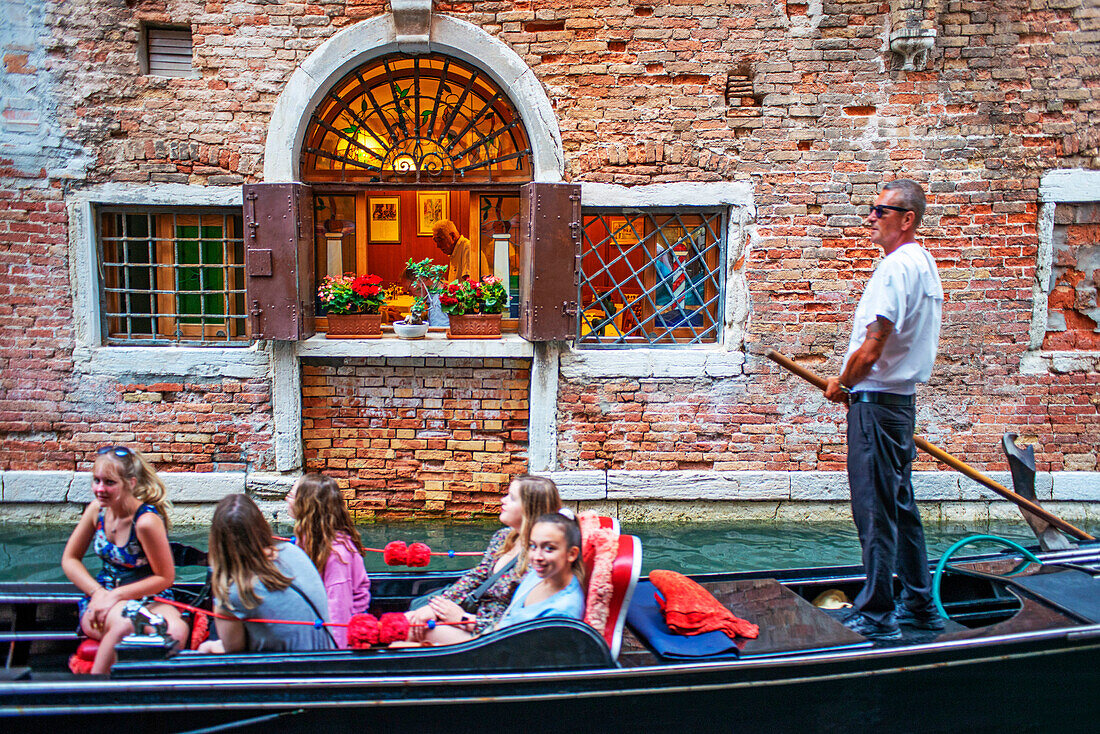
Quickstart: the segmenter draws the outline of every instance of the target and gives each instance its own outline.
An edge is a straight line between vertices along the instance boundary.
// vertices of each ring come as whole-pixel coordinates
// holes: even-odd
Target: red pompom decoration
[[[97,640],[87,638],[82,641],[78,647],[76,653],[69,658],[68,664],[70,671],[74,674],[87,674],[91,672],[92,667],[100,642]]]
[[[407,565],[411,567],[420,567],[427,566],[430,561],[431,552],[430,548],[427,544],[419,542],[414,542],[407,547]]]
[[[406,565],[407,559],[407,552],[408,550],[404,541],[392,541],[386,544],[383,551],[383,558],[385,563],[392,566],[399,565]]]
[[[403,641],[407,639],[409,627],[409,624],[404,614],[399,612],[390,612],[382,615],[379,621],[379,642],[384,645],[396,641]]]
[[[370,614],[354,614],[349,621],[347,631],[348,647],[354,649],[364,649],[378,643],[380,638],[379,620]]]
[[[208,638],[209,634],[209,617],[204,614],[196,614],[191,634],[189,649],[196,650],[200,644]]]

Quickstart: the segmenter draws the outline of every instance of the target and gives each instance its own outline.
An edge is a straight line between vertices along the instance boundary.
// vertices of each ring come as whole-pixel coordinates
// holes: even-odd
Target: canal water
[[[643,550],[643,574],[655,568],[674,569],[685,573],[793,568],[860,563],[859,541],[851,523],[717,522],[712,523],[673,524],[669,523],[631,524],[627,530],[641,539]],[[70,527],[0,524],[0,581],[64,581],[60,566],[61,555]],[[381,523],[359,526],[365,546],[381,549],[392,540],[427,543],[433,551],[481,551],[498,524],[450,524],[434,523]],[[1034,544],[1034,538],[1022,521],[1017,523],[928,525],[926,531],[930,558],[939,557],[952,543],[973,533],[995,534],[1025,544]],[[171,534],[172,539],[206,549],[208,528],[175,526]],[[476,557],[434,557],[429,569],[463,569],[476,563]],[[387,570],[380,553],[369,553],[366,558],[367,572]],[[203,569],[179,569],[180,580],[202,580]],[[292,534],[289,524],[276,527],[283,536]],[[98,571],[99,562],[89,557],[88,567]],[[1081,528],[1096,536],[1099,526]],[[992,549],[993,545],[976,545],[975,550]]]

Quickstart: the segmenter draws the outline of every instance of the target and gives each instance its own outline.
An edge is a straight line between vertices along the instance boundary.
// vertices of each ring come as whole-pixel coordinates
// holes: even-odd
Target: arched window
[[[438,55],[412,56],[394,54],[377,58],[344,76],[315,109],[306,132],[302,151],[302,180],[309,182],[408,183],[521,183],[532,180],[531,148],[522,121],[505,93],[482,71],[456,59]]]

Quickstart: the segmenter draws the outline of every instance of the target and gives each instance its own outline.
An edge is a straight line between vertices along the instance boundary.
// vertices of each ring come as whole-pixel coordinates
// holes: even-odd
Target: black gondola
[[[616,657],[603,637],[580,621],[532,622],[448,648],[209,656],[185,652],[161,660],[124,650],[110,677],[74,676],[62,671],[76,635],[52,631],[75,628],[75,590],[67,584],[0,584],[0,618],[11,630],[0,637],[8,646],[8,662],[0,688],[0,716],[9,717],[7,731],[121,730],[184,732],[216,727],[228,731],[477,731],[515,725],[534,732],[667,730],[756,732],[909,731],[1043,731],[1088,729],[1100,713],[1100,570],[1100,543],[1086,543],[1070,550],[1038,554],[1044,565],[1007,578],[1021,560],[1011,553],[968,558],[944,579],[941,596],[953,620],[939,633],[908,629],[902,642],[876,645],[843,627],[831,613],[808,603],[827,588],[854,595],[863,581],[858,567],[693,575],[732,611],[761,625],[761,637],[738,644],[735,658],[671,660],[653,653],[628,627]],[[402,608],[411,597],[448,582],[455,574],[414,572],[372,575],[377,612]]]

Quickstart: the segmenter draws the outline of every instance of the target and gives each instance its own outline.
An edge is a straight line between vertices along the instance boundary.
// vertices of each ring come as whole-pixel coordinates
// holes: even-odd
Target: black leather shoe
[[[934,608],[927,612],[915,613],[908,609],[904,604],[899,602],[895,608],[895,618],[899,624],[923,630],[938,631],[945,630],[945,620]]]
[[[902,634],[897,624],[880,624],[858,612],[855,612],[842,621],[845,627],[871,640],[902,640]]]

